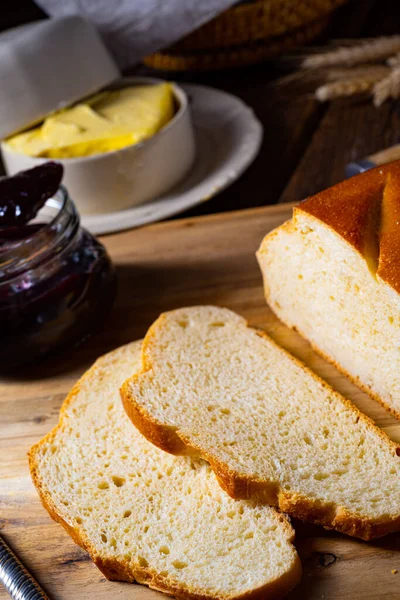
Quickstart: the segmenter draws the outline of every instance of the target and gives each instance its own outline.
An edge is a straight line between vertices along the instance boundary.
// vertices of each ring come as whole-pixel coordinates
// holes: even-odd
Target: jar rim
[[[46,201],[45,206],[52,203],[59,193],[62,195],[61,205],[58,211],[51,221],[49,221],[48,226],[54,226],[59,220],[61,214],[67,203],[70,199],[69,194],[67,189],[64,185],[60,184],[58,189],[56,193],[50,198]]]
[[[5,281],[9,282],[14,277],[37,266],[53,255],[60,253],[76,234],[80,225],[80,218],[66,187],[61,184],[56,193],[48,199],[43,207],[29,225],[39,225],[36,230],[32,228],[32,234],[17,240],[12,240],[8,243],[0,247],[0,286]],[[43,217],[46,218],[46,209],[49,214],[48,221],[43,222]],[[56,210],[55,215],[51,214],[51,210]]]

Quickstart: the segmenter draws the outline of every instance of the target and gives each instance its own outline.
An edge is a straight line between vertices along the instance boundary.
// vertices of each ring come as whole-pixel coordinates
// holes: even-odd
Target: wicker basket
[[[348,0],[254,0],[247,3],[237,5],[226,11],[164,51],[149,56],[144,61],[147,66],[164,70],[210,70],[256,63],[296,46],[305,44],[320,34],[326,26],[332,11]]]

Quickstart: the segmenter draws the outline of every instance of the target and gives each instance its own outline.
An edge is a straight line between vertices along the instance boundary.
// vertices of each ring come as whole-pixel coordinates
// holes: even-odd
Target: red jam
[[[55,194],[47,200],[34,221],[27,223],[22,220],[16,226],[10,219],[9,226],[0,228],[0,369],[4,371],[23,363],[33,361],[56,349],[78,343],[84,339],[102,324],[111,307],[115,292],[115,273],[110,259],[103,245],[80,226],[79,216],[65,189],[61,186]]]

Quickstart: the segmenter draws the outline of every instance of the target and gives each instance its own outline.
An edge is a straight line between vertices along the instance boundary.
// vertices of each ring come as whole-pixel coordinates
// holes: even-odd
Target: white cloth
[[[85,17],[95,25],[102,36],[106,45],[113,55],[121,68],[125,68],[136,63],[145,56],[163,48],[178,40],[211,19],[218,14],[237,2],[237,0],[61,0],[36,0],[37,4],[51,16],[58,17],[74,14],[79,14]]]

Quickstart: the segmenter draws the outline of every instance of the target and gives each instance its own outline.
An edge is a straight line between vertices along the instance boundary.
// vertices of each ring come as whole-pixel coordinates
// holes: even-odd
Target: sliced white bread
[[[121,403],[119,387],[132,371],[140,368],[140,343],[134,343],[100,358],[74,388],[63,405],[59,425],[30,451],[30,466],[33,479],[45,507],[53,518],[62,524],[75,541],[87,551],[106,577],[113,580],[136,581],[176,596],[195,600],[253,598],[281,598],[299,581],[301,570],[299,560],[293,545],[293,531],[286,517],[274,509],[257,506],[253,503],[233,500],[222,491],[207,463],[186,457],[175,457],[161,451],[144,439],[127,418]]]
[[[243,318],[227,309],[203,306],[181,309],[162,314],[147,333],[142,346],[142,371],[134,375],[123,386],[121,391],[126,412],[137,427],[154,444],[171,453],[197,455],[209,461],[224,489],[234,498],[250,498],[279,508],[292,515],[355,536],[368,539],[400,529],[400,466],[399,447],[351,404],[264,334],[249,327]]]
[[[307,199],[295,207],[292,219],[266,236],[257,254],[263,276],[266,299],[279,318],[287,325],[295,328],[309,341],[315,349],[400,418],[400,162],[395,162],[359,175]]]

